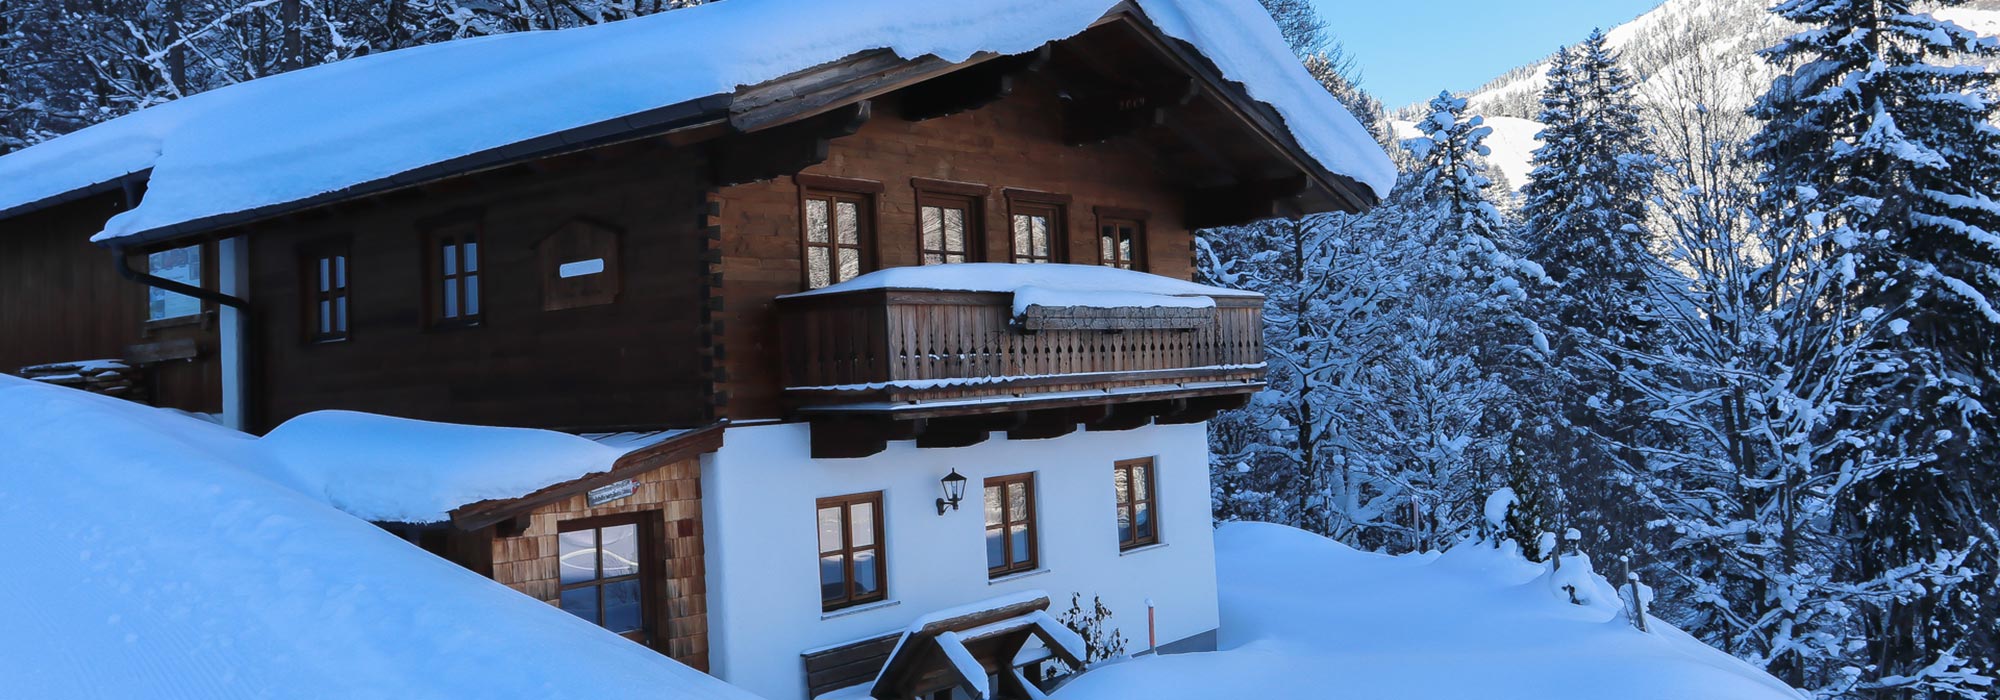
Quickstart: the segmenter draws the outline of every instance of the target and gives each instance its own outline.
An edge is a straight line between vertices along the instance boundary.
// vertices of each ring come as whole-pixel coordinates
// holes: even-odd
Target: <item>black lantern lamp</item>
[[[939,479],[944,496],[937,500],[938,515],[942,516],[947,510],[956,510],[961,503],[966,485],[967,478],[957,473],[954,468],[947,476]]]

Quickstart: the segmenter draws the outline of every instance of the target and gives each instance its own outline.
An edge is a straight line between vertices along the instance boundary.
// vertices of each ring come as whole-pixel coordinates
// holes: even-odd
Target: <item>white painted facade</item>
[[[721,450],[702,459],[711,673],[772,700],[805,697],[801,652],[899,631],[927,612],[1034,588],[1050,593],[1053,615],[1067,609],[1072,592],[1103,597],[1133,654],[1147,649],[1146,600],[1156,603],[1157,642],[1162,645],[1214,631],[1218,621],[1205,424],[1150,426],[1127,431],[1084,432],[1046,440],[1012,441],[997,433],[984,443],[964,448],[918,448],[911,442],[892,443],[886,452],[862,459],[811,460],[807,425],[792,423],[728,428]],[[888,600],[822,614],[818,584],[815,502],[822,497],[882,491]],[[981,490],[984,478],[1034,472],[1039,566],[1030,572],[988,581]],[[1144,456],[1155,459],[1160,544],[1124,552],[1117,547],[1113,463]],[[939,480],[954,469],[969,479],[961,508],[938,515]]]

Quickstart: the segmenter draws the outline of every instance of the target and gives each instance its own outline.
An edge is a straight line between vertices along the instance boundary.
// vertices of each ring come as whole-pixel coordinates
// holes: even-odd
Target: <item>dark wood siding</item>
[[[877,205],[875,258],[880,268],[920,264],[917,193],[912,177],[985,185],[991,189],[981,199],[985,260],[1009,261],[1006,188],[1016,188],[1067,196],[1071,203],[1063,208],[1068,261],[1087,264],[1098,261],[1095,206],[1148,212],[1144,270],[1185,280],[1191,275],[1190,234],[1182,222],[1184,188],[1168,180],[1174,174],[1144,142],[1129,138],[1075,148],[1061,143],[1060,107],[1054,87],[1036,76],[1022,75],[1011,97],[975,110],[915,123],[900,119],[894,94],[877,102],[875,116],[857,134],[832,141],[827,162],[805,169],[810,174],[879,181],[884,186]],[[773,297],[802,290],[799,189],[794,177],[780,178],[722,189],[725,366],[731,379],[728,412],[732,419],[768,418],[780,416],[776,320],[772,308]]]
[[[699,325],[703,295],[703,165],[694,152],[635,145],[541,162],[537,165],[460,178],[432,187],[258,228],[253,237],[253,299],[259,311],[262,364],[257,387],[263,429],[311,409],[346,409],[450,422],[549,428],[595,428],[693,425],[707,418],[707,380],[701,364]],[[621,281],[614,303],[545,311],[540,242],[577,220],[617,232]],[[474,216],[480,228],[481,322],[477,326],[436,328],[425,322],[424,231],[434,223],[463,221]],[[351,336],[341,342],[307,343],[302,317],[299,253],[329,239],[342,241],[350,253]]]
[[[146,328],[147,287],[122,278],[115,270],[109,250],[88,242],[108,218],[122,210],[122,194],[113,193],[84,199],[0,222],[0,363],[0,372],[12,373],[24,366],[54,362],[127,357],[131,345],[186,338],[195,341],[197,356],[190,360],[173,360],[146,368],[151,403],[193,411],[220,411],[220,379],[213,305],[195,323],[155,329]],[[212,254],[203,259],[207,270],[214,270]]]

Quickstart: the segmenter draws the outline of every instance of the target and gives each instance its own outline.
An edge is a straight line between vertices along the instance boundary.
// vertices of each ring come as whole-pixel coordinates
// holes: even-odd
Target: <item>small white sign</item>
[[[570,278],[601,273],[605,270],[605,262],[603,258],[595,258],[564,263],[559,266],[558,273],[560,278]]]
[[[590,490],[587,494],[587,502],[590,507],[594,507],[631,496],[639,483],[637,479],[628,479]]]

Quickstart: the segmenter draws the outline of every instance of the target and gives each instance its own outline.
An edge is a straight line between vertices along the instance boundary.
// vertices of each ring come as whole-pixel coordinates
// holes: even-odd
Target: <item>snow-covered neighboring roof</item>
[[[318,411],[295,417],[255,441],[262,452],[283,470],[279,478],[305,494],[320,497],[338,509],[371,521],[421,523],[447,521],[450,510],[479,501],[520,497],[551,485],[610,470],[621,456],[655,443],[673,433],[605,434],[598,439],[544,430],[441,423],[346,411]]]
[[[1080,33],[1117,4],[1112,0],[734,0],[590,27],[474,38],[381,53],[236,84],[145,109],[0,158],[0,211],[26,206],[150,170],[147,194],[138,206],[113,217],[93,239],[100,242],[309,199],[513,144],[720,95],[865,51],[886,48],[907,59],[929,55],[960,62],[982,52],[1017,54]],[[1395,181],[1394,167],[1362,126],[1301,67],[1255,0],[1135,0],[1147,17],[1163,33],[1191,44],[1252,97],[1273,107],[1302,148],[1330,172],[1354,178],[1384,197]]]
[[[0,523],[9,534],[9,574],[0,579],[0,684],[8,697],[291,698],[664,697],[715,700],[750,700],[753,696],[408,544],[391,534],[266,477],[273,469],[253,438],[206,422],[106,397],[0,375]]]
[[[1026,290],[1033,296],[1051,299],[1058,295],[1085,295],[1095,292],[1118,295],[1120,299],[1130,299],[1129,295],[1149,295],[1157,297],[1214,297],[1259,298],[1257,293],[1206,285],[1153,274],[1098,265],[1055,264],[965,263],[888,268],[865,274],[848,281],[809,291],[785,295],[778,298],[801,298],[873,290],[912,290],[966,292],[1016,292]]]

